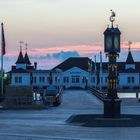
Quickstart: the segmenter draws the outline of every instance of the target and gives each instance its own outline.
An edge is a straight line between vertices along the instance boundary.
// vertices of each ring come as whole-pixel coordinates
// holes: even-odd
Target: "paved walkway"
[[[54,140],[52,139],[61,140],[95,140],[93,139],[102,140],[120,140],[118,139],[125,140],[132,140],[139,139],[140,135],[140,127],[132,128],[131,127],[127,128],[93,128],[77,126],[68,125],[65,121],[67,118],[73,114],[77,114],[82,113],[80,114],[90,113],[88,114],[95,113],[103,113],[103,106],[102,102],[95,97],[89,93],[82,90],[76,91],[78,90],[66,90],[68,91],[64,91],[63,98],[63,103],[58,107],[52,107],[46,110],[35,111],[31,110],[31,111],[28,110],[0,111],[0,140]],[[127,105],[127,103],[122,103],[122,111],[126,113],[130,113],[131,110],[132,112],[133,113],[140,113],[140,105],[138,104],[130,104],[129,101]]]

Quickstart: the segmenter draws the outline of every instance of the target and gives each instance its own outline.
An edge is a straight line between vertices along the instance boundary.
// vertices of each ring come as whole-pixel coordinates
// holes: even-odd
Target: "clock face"
[[[115,51],[119,51],[120,47],[119,37],[118,36],[114,36],[114,47]]]
[[[111,36],[107,36],[106,39],[106,51],[110,51],[112,47],[112,37]]]

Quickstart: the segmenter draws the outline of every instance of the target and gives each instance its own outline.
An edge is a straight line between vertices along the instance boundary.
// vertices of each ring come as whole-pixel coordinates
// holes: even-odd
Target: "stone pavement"
[[[85,127],[69,125],[64,121],[73,114],[103,114],[103,106],[102,102],[95,97],[89,93],[83,90],[68,90],[64,91],[63,98],[63,103],[58,107],[50,107],[49,109],[43,110],[4,110],[0,111],[0,140],[95,140],[126,140],[139,140],[140,134],[140,127],[126,127],[118,128],[120,127],[112,128],[114,127],[104,128],[100,127],[96,128]],[[122,112],[125,113],[140,114],[140,105],[137,101],[129,99],[123,99],[122,108]]]

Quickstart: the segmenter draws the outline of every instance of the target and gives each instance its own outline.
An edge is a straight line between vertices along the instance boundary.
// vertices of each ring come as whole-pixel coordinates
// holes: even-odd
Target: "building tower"
[[[21,69],[26,69],[26,65],[23,57],[22,50],[22,43],[24,42],[20,41],[20,52],[17,60],[15,64],[16,64],[16,69],[23,68]]]
[[[125,69],[135,69],[135,65],[133,57],[131,51],[131,46],[132,42],[130,40],[128,43],[129,46],[128,51],[128,55],[126,61]]]
[[[28,56],[27,50],[27,46],[28,44],[27,43],[25,44],[26,48],[26,52],[24,58],[25,63],[28,67],[29,65],[30,67],[31,63]]]

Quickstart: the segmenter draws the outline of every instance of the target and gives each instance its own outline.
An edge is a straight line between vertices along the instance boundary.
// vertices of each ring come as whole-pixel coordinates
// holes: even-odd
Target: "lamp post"
[[[120,37],[121,33],[118,27],[114,27],[113,24],[113,23],[115,20],[115,12],[111,10],[110,23],[111,21],[111,27],[108,26],[104,33],[104,48],[106,55],[107,56],[109,60],[108,67],[108,90],[107,97],[104,101],[104,117],[111,118],[116,118],[120,117],[120,106],[121,100],[118,98],[117,93],[118,75],[117,67],[117,63],[116,61],[119,56],[120,48]]]

